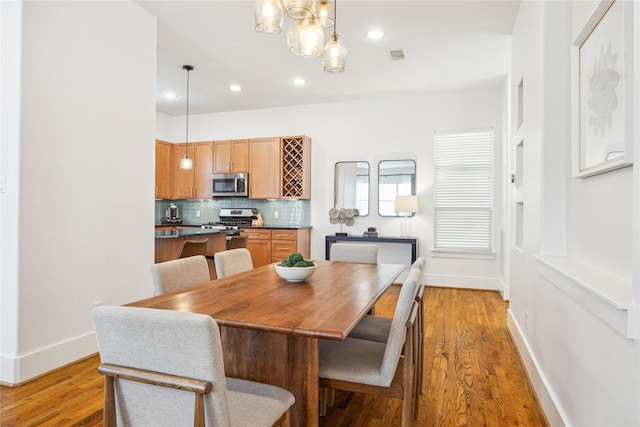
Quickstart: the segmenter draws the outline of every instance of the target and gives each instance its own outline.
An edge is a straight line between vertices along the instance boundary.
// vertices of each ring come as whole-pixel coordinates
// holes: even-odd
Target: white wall
[[[632,167],[582,179],[571,179],[571,77],[574,73],[571,62],[571,45],[599,2],[522,2],[513,34],[512,90],[524,76],[524,243],[521,251],[511,248],[509,328],[521,352],[551,425],[640,426],[640,344],[637,339],[638,268],[639,261],[637,247],[640,237],[637,224],[640,183]],[[604,277],[605,286],[598,288],[596,277]],[[636,134],[633,149],[640,148]],[[620,283],[614,293],[611,283]],[[571,277],[584,279],[581,285]]]
[[[132,2],[54,2],[22,2],[23,16],[15,25],[22,28],[22,45],[14,27],[2,27],[3,121],[9,109],[20,114],[19,127],[6,142],[3,128],[3,171],[5,148],[11,155],[19,181],[11,179],[7,194],[2,194],[2,317],[1,382],[17,383],[97,351],[90,314],[93,304],[121,304],[152,295],[149,265],[153,263],[154,169],[156,42],[155,18]],[[5,43],[12,39],[11,49],[21,53],[21,63],[5,63]],[[11,97],[11,105],[5,105],[5,87],[21,87],[20,95]],[[5,217],[5,211],[17,208],[18,216]],[[2,2],[3,20],[5,11],[15,6]],[[7,302],[15,306],[5,311]],[[5,75],[13,79],[5,83]]]
[[[312,138],[312,184],[311,221],[312,227],[311,258],[324,259],[324,236],[340,231],[339,226],[329,224],[328,212],[334,205],[334,164],[340,161],[367,161],[370,165],[371,199],[369,215],[357,218],[355,225],[344,230],[360,236],[370,226],[376,226],[381,236],[396,236],[400,234],[400,218],[380,217],[377,213],[377,170],[379,161],[391,159],[415,159],[417,166],[416,182],[421,211],[411,219],[411,235],[419,237],[419,254],[428,258],[427,277],[429,284],[502,290],[500,232],[502,219],[500,209],[502,193],[501,149],[503,138],[504,88],[497,88],[437,93],[362,101],[190,116],[189,138],[194,141],[306,134]],[[437,130],[473,129],[480,127],[494,127],[496,143],[495,161],[496,213],[494,221],[496,257],[491,259],[432,258],[433,232],[432,228],[433,132]],[[175,117],[173,141],[181,141],[184,130],[184,117]],[[395,251],[404,250],[384,247],[384,251],[391,257]],[[197,85],[197,78],[193,74],[192,83]]]

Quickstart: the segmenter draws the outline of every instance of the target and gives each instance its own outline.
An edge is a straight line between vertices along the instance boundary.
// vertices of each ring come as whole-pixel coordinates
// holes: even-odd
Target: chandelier
[[[286,38],[289,52],[293,54],[307,58],[313,58],[321,56],[324,71],[332,73],[340,73],[344,71],[346,61],[347,51],[336,31],[336,8],[337,0],[257,0],[255,7],[255,29],[260,32],[271,34],[278,34],[282,32],[283,21],[285,16],[292,20],[286,34]],[[333,27],[333,31],[327,44],[323,46],[324,40],[324,30]]]

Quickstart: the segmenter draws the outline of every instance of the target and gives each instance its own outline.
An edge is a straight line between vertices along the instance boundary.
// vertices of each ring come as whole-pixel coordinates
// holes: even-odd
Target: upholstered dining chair
[[[219,329],[214,319],[206,315],[168,310],[118,306],[101,306],[94,309],[92,313],[101,361],[99,372],[105,376],[104,426],[128,425],[137,426],[246,426],[271,426],[276,423],[289,422],[289,409],[295,400],[291,393],[278,387],[250,381],[225,377],[223,357]]]
[[[324,414],[328,390],[342,390],[398,398],[402,399],[401,420],[401,427],[412,426],[413,416],[414,381],[415,372],[414,349],[414,325],[418,304],[415,299],[418,288],[420,269],[412,269],[403,284],[398,299],[387,342],[385,343],[349,337],[342,341],[332,340],[320,340],[320,364],[319,368],[321,401],[320,412]]]
[[[206,251],[207,247],[208,239],[202,240],[185,240],[183,244],[179,258],[184,258],[193,256],[200,255],[206,256]]]
[[[216,273],[218,278],[223,278],[231,275],[236,274],[253,269],[253,264],[250,252],[245,248],[239,248],[218,252],[215,253],[214,258]]]
[[[354,262],[376,264],[378,263],[378,245],[371,243],[335,243],[331,245],[330,252],[330,260],[335,261]]]
[[[206,258],[200,255],[178,259],[155,264],[151,266],[152,279],[154,288],[154,294],[157,295],[175,291],[183,288],[210,281],[210,276],[208,264]]]
[[[354,328],[349,335],[349,337],[363,339],[385,343],[387,342],[389,334],[391,328],[392,318],[372,315],[366,315]],[[419,269],[418,287],[416,294],[416,300],[422,297],[421,290],[423,286],[421,283],[423,277],[426,260],[424,257],[420,257],[411,265],[410,270]],[[419,330],[421,326],[420,323],[420,311],[418,312],[417,329]]]
[[[411,266],[410,271],[415,269],[419,270],[419,275],[418,290],[415,298],[418,304],[418,309],[414,331],[414,357],[416,360],[416,374],[414,380],[416,395],[422,392],[422,384],[424,349],[424,304],[423,297],[425,285],[422,282],[424,275],[424,269],[426,265],[426,258],[420,256]],[[369,340],[383,343],[387,342],[391,328],[392,318],[372,315],[366,315],[354,328],[349,335],[349,337]],[[418,400],[416,398],[414,411],[417,413]]]

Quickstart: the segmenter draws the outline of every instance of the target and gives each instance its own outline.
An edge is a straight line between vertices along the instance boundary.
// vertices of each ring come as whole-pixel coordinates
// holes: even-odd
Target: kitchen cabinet
[[[194,197],[197,198],[212,198],[211,176],[213,164],[213,152],[212,141],[208,142],[198,142],[194,144],[195,148],[194,149]]]
[[[194,179],[194,169],[180,169],[180,163],[186,152],[188,152],[189,156],[193,161],[194,155],[193,145],[182,143],[178,144],[174,144],[172,155],[171,169],[173,178],[173,186],[172,199],[185,199],[193,197]]]
[[[249,197],[256,199],[311,199],[311,139],[306,136],[294,136],[292,137],[250,139],[250,154]]]
[[[249,139],[238,140],[213,141],[213,173],[249,172]]]
[[[244,229],[240,234],[248,236],[247,245],[247,249],[251,252],[254,267],[260,266],[275,262],[279,262],[286,258],[293,252],[300,252],[307,260],[310,255],[310,228],[304,228],[300,229]]]
[[[172,195],[172,176],[171,172],[172,148],[173,144],[164,141],[156,140],[156,153],[155,198],[160,199],[170,198]]]
[[[280,137],[251,139],[250,144],[249,185],[249,198],[258,199],[276,199],[280,198]]]
[[[267,229],[245,229],[241,231],[241,235],[245,235],[248,237],[247,242],[247,248],[251,254],[253,264],[254,268],[271,263],[271,230]]]
[[[173,144],[170,166],[170,175],[173,179],[173,190],[169,199],[211,198],[211,178],[213,158],[212,157],[212,141],[205,142],[189,143],[187,149],[185,143]],[[189,170],[180,169],[180,161],[184,156],[186,149],[193,162],[193,168]]]
[[[280,198],[287,199],[311,199],[311,139],[306,136],[281,137],[281,181]]]

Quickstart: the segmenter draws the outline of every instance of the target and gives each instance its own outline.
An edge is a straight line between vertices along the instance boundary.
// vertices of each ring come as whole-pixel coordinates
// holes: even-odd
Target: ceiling
[[[254,30],[254,0],[145,1],[139,0],[138,4],[157,17],[158,34],[157,71],[157,111],[173,116],[186,114],[186,73],[181,66],[188,64],[196,67],[190,74],[189,113],[194,114],[209,113],[376,98],[422,92],[482,87],[500,84],[510,68],[510,36],[520,0],[481,1],[433,0],[396,1],[337,0],[337,31],[348,50],[346,71],[340,75],[323,72],[320,58],[308,59],[289,54],[286,44],[287,17],[281,35],[261,34]],[[367,39],[366,32],[375,27],[387,33],[383,39],[375,41]],[[397,49],[404,51],[405,60],[392,60],[388,52]],[[293,78],[302,77],[307,81],[304,86],[293,85]],[[232,92],[228,87],[233,84],[241,85],[242,91]],[[172,100],[165,98],[164,92],[174,92],[178,97]],[[325,44],[331,30],[325,30]]]

